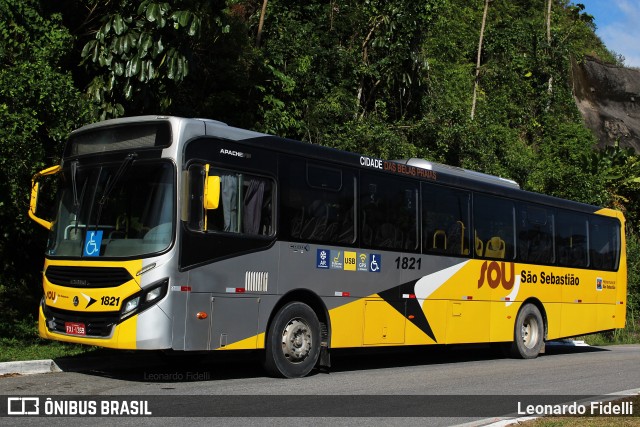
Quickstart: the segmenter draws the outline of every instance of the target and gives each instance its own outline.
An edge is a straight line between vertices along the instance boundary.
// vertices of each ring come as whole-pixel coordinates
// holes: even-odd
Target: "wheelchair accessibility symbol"
[[[99,256],[100,252],[100,248],[103,234],[103,231],[88,231],[86,237],[84,247],[83,256]]]
[[[381,268],[381,255],[379,254],[371,254],[370,256],[369,271],[372,272],[380,272]]]

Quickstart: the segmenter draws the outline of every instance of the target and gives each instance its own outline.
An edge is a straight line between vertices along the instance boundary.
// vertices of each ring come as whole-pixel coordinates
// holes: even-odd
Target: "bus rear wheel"
[[[320,324],[315,312],[306,304],[299,302],[290,302],[283,306],[276,314],[269,328],[266,343],[265,368],[268,373],[276,377],[295,378],[304,377],[316,366],[320,352]]]
[[[520,311],[516,319],[514,331],[514,341],[511,348],[511,352],[514,357],[525,359],[529,359],[536,358],[539,354],[544,343],[544,325],[542,316],[539,309],[533,304],[526,304]]]

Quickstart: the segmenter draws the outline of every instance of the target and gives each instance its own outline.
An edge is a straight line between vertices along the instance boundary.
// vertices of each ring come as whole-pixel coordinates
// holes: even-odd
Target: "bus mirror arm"
[[[29,211],[28,213],[30,218],[45,228],[49,230],[53,227],[53,223],[40,218],[36,214],[36,210],[39,192],[39,184],[38,179],[44,176],[53,175],[57,174],[61,169],[61,165],[57,165],[43,170],[33,175],[32,180],[32,189],[31,194]]]

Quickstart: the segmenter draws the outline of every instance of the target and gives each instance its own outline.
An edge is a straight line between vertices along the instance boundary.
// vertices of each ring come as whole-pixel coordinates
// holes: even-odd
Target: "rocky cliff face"
[[[586,58],[583,64],[574,63],[572,67],[574,96],[578,107],[582,114],[586,124],[594,133],[598,139],[599,148],[619,141],[621,147],[632,147],[640,154],[640,70],[620,67],[604,64],[592,58]]]

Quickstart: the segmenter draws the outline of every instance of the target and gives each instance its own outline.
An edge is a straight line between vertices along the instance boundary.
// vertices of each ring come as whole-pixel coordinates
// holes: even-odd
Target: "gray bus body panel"
[[[279,300],[290,292],[301,289],[309,289],[321,299],[328,311],[362,298],[382,292],[468,260],[458,258],[436,257],[407,254],[422,259],[422,268],[413,272],[396,268],[395,259],[402,253],[354,249],[322,245],[278,242],[268,250],[216,262],[190,270],[190,280],[192,292],[188,294],[185,350],[212,350],[222,348],[229,344],[253,337],[267,330],[269,321]],[[357,253],[377,253],[381,258],[381,272],[349,271],[317,268],[317,251],[322,249],[337,251],[353,251]],[[247,277],[252,273],[266,273],[267,279],[264,290],[237,292],[237,289],[247,289]],[[211,313],[210,322],[197,319],[195,315],[199,310]],[[259,348],[264,343],[255,343]]]

